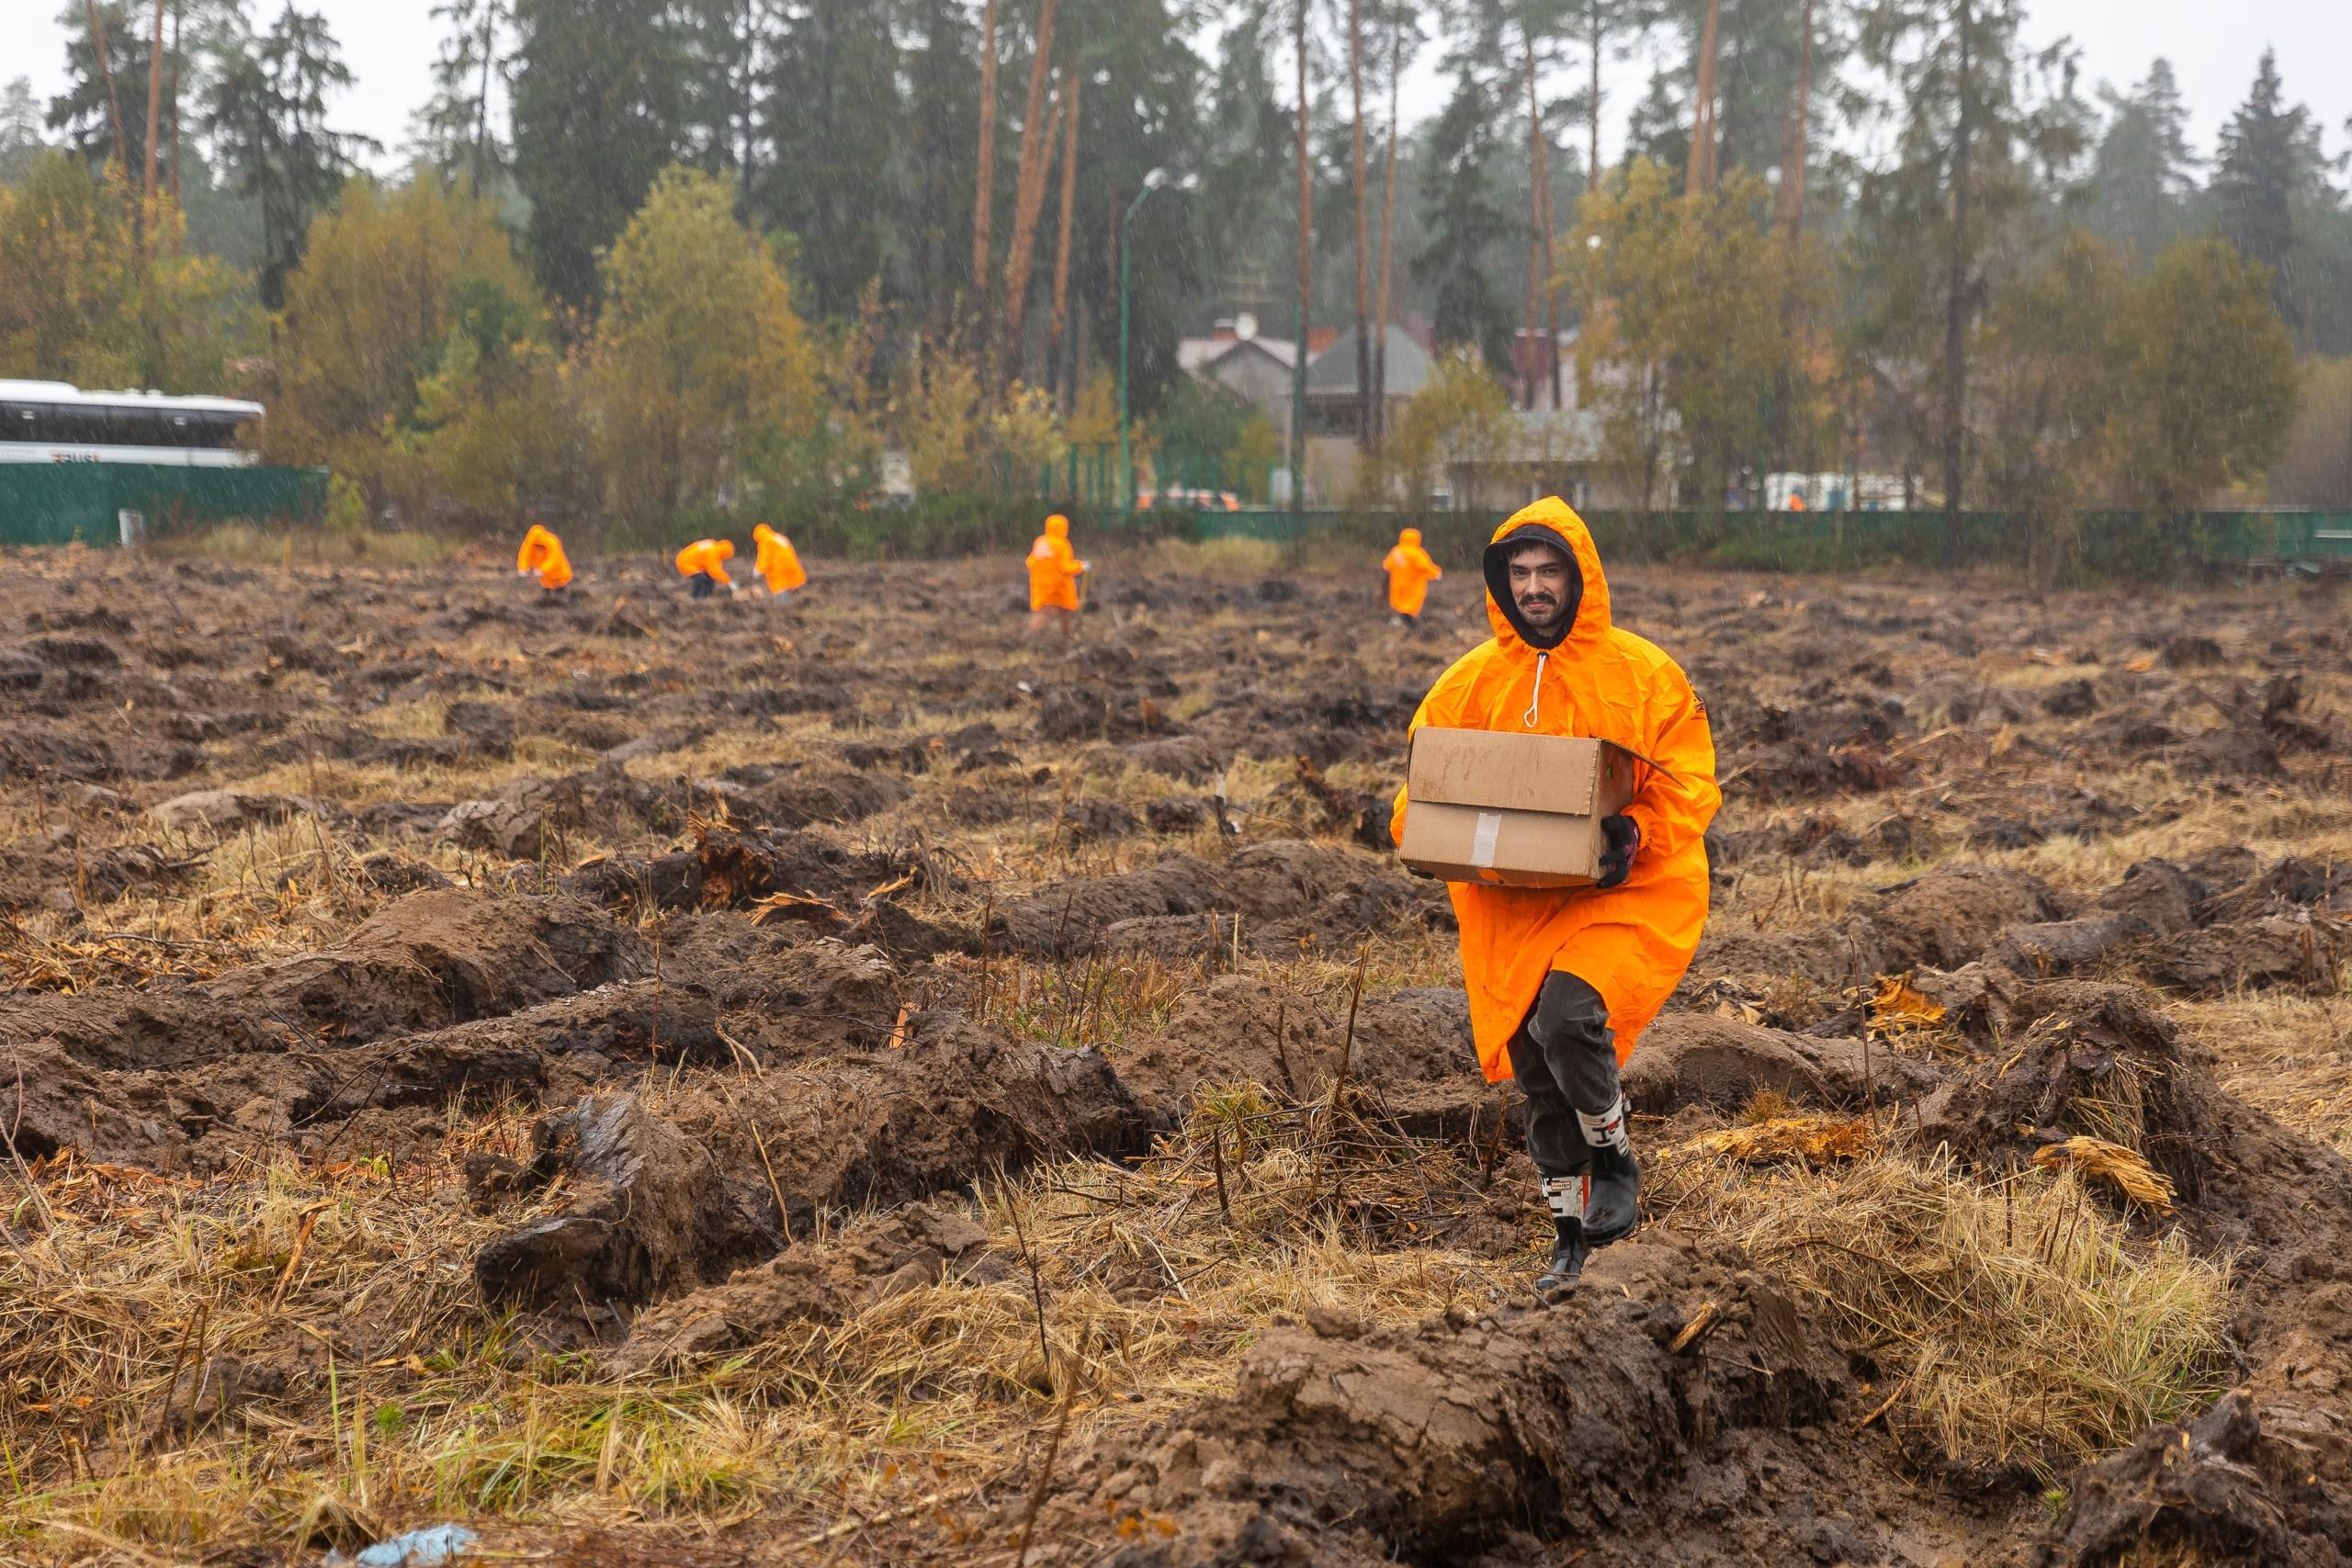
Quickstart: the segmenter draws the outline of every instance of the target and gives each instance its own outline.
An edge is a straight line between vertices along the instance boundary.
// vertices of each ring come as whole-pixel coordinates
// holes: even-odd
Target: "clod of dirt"
[[[1207,741],[1194,737],[1177,737],[1135,743],[1124,749],[1125,757],[1136,767],[1198,785],[1206,783],[1225,771],[1226,761]]]
[[[1331,1320],[1329,1337],[1286,1328],[1270,1332],[1246,1355],[1234,1393],[1080,1459],[1052,1540],[1093,1520],[1168,1519],[1174,1531],[1126,1531],[1142,1539],[1110,1558],[1122,1564],[1463,1562],[1516,1529],[1552,1541],[1605,1537],[1632,1552],[1660,1542],[1682,1474],[1701,1451],[1717,1459],[1747,1439],[1819,1422],[1843,1391],[1843,1367],[1787,1294],[1727,1257],[1642,1239],[1599,1255],[1583,1291],[1558,1309],[1369,1333]],[[1754,1520],[1753,1561],[1801,1561],[1804,1551],[1770,1520]]]
[[[912,788],[903,778],[849,767],[757,763],[731,767],[714,779],[696,780],[691,787],[696,799],[723,798],[730,814],[772,830],[802,829],[817,823],[851,824],[906,800]]]
[[[2337,985],[2340,966],[2352,953],[2352,927],[2337,918],[2296,909],[2292,913],[2230,921],[2180,933],[2150,955],[2142,970],[2156,985],[2195,994],[2209,994],[2249,987],[2295,987],[2333,993]]]
[[[1938,1075],[1926,1064],[1881,1045],[1866,1049],[1861,1040],[1821,1038],[1749,1024],[1724,1016],[1668,1011],[1652,1023],[1624,1070],[1624,1089],[1635,1111],[1664,1115],[1696,1105],[1728,1113],[1740,1110],[1759,1093],[1777,1094],[1797,1105],[1854,1107],[1871,1098],[1894,1101],[1933,1086]]]
[[[1923,1138],[1947,1142],[1964,1157],[1998,1170],[2027,1165],[2039,1149],[2078,1134],[2098,1137],[2135,1151],[2168,1179],[2182,1201],[2196,1202],[2215,1154],[2211,1103],[2217,1096],[2209,1080],[2185,1059],[2177,1026],[2152,1009],[2148,993],[2135,987],[2074,981],[2030,987],[2019,993],[2012,1008],[2013,1036],[2004,1055],[1990,1055],[1920,1103],[1917,1119]]]
[[[474,1261],[474,1276],[485,1301],[493,1306],[579,1306],[593,1311],[616,1304],[634,1305],[722,1275],[729,1267],[773,1247],[775,1239],[734,1196],[725,1173],[707,1151],[626,1094],[586,1098],[571,1110],[543,1118],[534,1130],[534,1156],[525,1181],[542,1187],[560,1175],[567,1184],[563,1210],[526,1223],[482,1246]]]
[[[100,847],[84,844],[76,830],[58,828],[17,840],[0,851],[0,909],[14,910],[45,908],[64,913],[86,905],[108,903],[134,890],[163,892],[177,888],[203,862],[202,857],[179,857],[151,844],[129,843]]]
[[[532,803],[521,795],[463,801],[452,807],[435,828],[436,838],[461,848],[484,852],[511,859],[537,859],[548,852],[560,830],[551,819],[547,802]]]
[[[1141,1149],[1148,1133],[1143,1113],[1100,1052],[1019,1044],[944,1012],[915,1014],[899,1046],[862,1057],[704,1081],[687,1079],[667,1111],[682,1131],[711,1149],[725,1170],[749,1174],[768,1204],[780,1198],[794,1235],[804,1234],[820,1211],[910,1201],[1024,1168],[1036,1159],[1071,1154],[1123,1155]]]
[[[2159,858],[2135,863],[2117,886],[2098,897],[2095,907],[2109,913],[2138,919],[2154,933],[2167,935],[2185,931],[2198,921],[2199,906],[2211,896],[2206,885],[2173,863]]]
[[[2074,912],[2048,885],[2023,872],[1986,866],[1941,867],[1860,899],[1838,920],[1789,933],[1742,932],[1716,927],[1704,937],[1690,973],[1697,979],[1746,976],[1776,980],[1793,975],[1830,987],[1861,986],[1879,975],[1926,966],[1956,970],[1982,957],[2008,927],[2060,920]]]
[[[1471,1037],[1466,999],[1459,990],[1417,989],[1364,997],[1358,1009],[1352,1040],[1344,1022],[1307,999],[1251,976],[1223,976],[1186,998],[1162,1031],[1121,1055],[1120,1075],[1159,1125],[1172,1124],[1203,1086],[1256,1083],[1285,1100],[1302,1101],[1324,1095],[1344,1065],[1350,1082],[1389,1098],[1391,1108],[1419,1122],[1467,1123],[1467,1104],[1487,1099]],[[1448,1118],[1446,1110],[1458,1104],[1464,1114]]]
[[[795,1247],[765,1263],[739,1271],[723,1282],[663,1303],[635,1321],[628,1340],[606,1359],[609,1368],[624,1375],[659,1368],[677,1369],[763,1342],[797,1325],[836,1325],[892,1296],[934,1285],[950,1275],[1000,1274],[1004,1265],[988,1253],[988,1232],[961,1213],[942,1203],[919,1202],[854,1226],[838,1238]]]
[[[110,1068],[179,1066],[241,1051],[278,1052],[319,1044],[360,1043],[498,1015],[646,971],[646,943],[591,906],[565,896],[487,898],[453,889],[417,893],[379,910],[341,942],[316,953],[230,971],[201,986],[140,992],[102,989],[83,996],[0,998],[0,1041],[53,1038],[78,1060]]]
[[[2036,1557],[2040,1568],[2103,1568],[2133,1562],[2258,1565],[2262,1568],[2334,1568],[2352,1556],[2352,1440],[2343,1425],[2341,1402],[2352,1384],[2352,1289],[2332,1284],[2305,1298],[2314,1322],[2296,1329],[2252,1379],[2191,1422],[2154,1426],[2128,1449],[2086,1468],[2074,1478],[2065,1512]]]
[[[161,825],[183,833],[206,833],[217,837],[228,837],[250,828],[270,825],[296,815],[321,811],[320,804],[302,797],[250,794],[226,789],[209,789],[177,795],[150,808],[149,815]]]
[[[2041,701],[2042,710],[2055,716],[2069,717],[2085,716],[2096,711],[2099,704],[2096,690],[2089,679],[2075,679],[2061,683],[2045,694]]]
[[[2153,929],[2137,916],[2126,914],[2018,925],[2007,929],[1986,959],[2030,978],[2078,974],[2105,965],[2153,933]]]
[[[1044,694],[1038,705],[1036,729],[1040,739],[1054,741],[1097,739],[1109,741],[1182,734],[1183,727],[1173,720],[1163,705],[1180,694],[1172,682],[1158,679],[1141,689],[1117,690],[1098,684],[1052,689]]]
[[[1121,928],[1157,917],[1241,914],[1248,923],[1279,923],[1279,932],[1259,934],[1293,947],[1303,937],[1329,946],[1381,928],[1411,911],[1434,925],[1450,919],[1440,886],[1409,879],[1389,863],[1302,840],[1274,840],[1250,846],[1220,863],[1182,853],[1132,872],[1070,880],[999,907],[994,935],[1018,950],[1044,956],[1068,956],[1093,951],[1152,951],[1170,956],[1193,955],[1197,934],[1193,926]]]

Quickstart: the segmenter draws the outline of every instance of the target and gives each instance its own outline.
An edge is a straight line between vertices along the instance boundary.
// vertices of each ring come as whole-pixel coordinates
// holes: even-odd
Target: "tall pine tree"
[[[1503,153],[1493,100],[1466,62],[1459,68],[1454,93],[1430,130],[1421,180],[1429,242],[1410,262],[1414,276],[1435,291],[1435,331],[1442,344],[1476,345],[1497,374],[1510,374],[1512,319],[1510,303],[1496,291],[1491,279],[1498,271],[1502,247],[1521,232],[1497,188],[1496,167]]]
[[[2265,50],[2251,93],[2222,131],[2213,194],[2223,232],[2243,255],[2269,268],[2273,299],[2290,321],[2300,319],[2301,299],[2295,273],[2298,209],[2319,181],[2320,158],[2316,131],[2303,106],[2287,106],[2274,51]]]
[[[538,276],[550,293],[577,307],[594,304],[598,289],[597,257],[637,213],[658,174],[688,148],[688,59],[672,6],[663,0],[517,0],[513,149],[516,183],[532,206],[528,243]]]
[[[2170,62],[2158,57],[2144,79],[2125,95],[2103,92],[2111,117],[2099,140],[2092,170],[2091,226],[2100,232],[2134,251],[2143,263],[2152,258],[2187,225],[2188,202],[2196,190],[2195,159],[2186,139],[2187,112]]]

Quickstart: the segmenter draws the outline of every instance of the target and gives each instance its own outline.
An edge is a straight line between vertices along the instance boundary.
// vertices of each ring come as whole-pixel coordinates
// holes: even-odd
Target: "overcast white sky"
[[[2192,136],[2199,154],[2210,155],[2219,128],[2246,93],[2265,45],[2276,46],[2289,95],[2312,107],[2326,132],[2331,152],[2346,147],[2345,121],[2352,115],[2352,0],[2040,0],[2030,6],[2037,43],[2069,34],[2081,49],[2086,80],[2126,85],[2143,76],[2152,58],[2161,54],[2171,60],[2192,113]],[[358,83],[337,107],[341,127],[366,132],[396,152],[404,140],[411,113],[426,97],[436,39],[428,0],[306,0],[327,17]],[[43,99],[61,89],[65,32],[58,18],[62,0],[0,0],[0,80],[28,74]],[[1647,62],[1638,60],[1611,73],[1617,79],[1603,133],[1622,135],[1623,117],[1647,79]],[[1434,112],[1445,92],[1432,67],[1425,66],[1410,83],[1410,96],[1422,113]],[[273,16],[272,0],[255,0],[256,16]]]

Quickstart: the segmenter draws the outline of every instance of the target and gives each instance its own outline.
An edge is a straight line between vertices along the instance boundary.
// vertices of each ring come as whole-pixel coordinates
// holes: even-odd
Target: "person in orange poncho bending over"
[[[572,570],[560,540],[551,530],[535,522],[527,531],[517,556],[517,576],[528,576],[536,573],[543,589],[550,594],[563,590],[572,580]]]
[[[735,556],[735,547],[730,540],[701,539],[681,549],[675,558],[675,569],[688,582],[692,597],[699,600],[711,597],[718,586],[725,586],[731,594],[740,594],[741,589],[727,572],[725,563]]]
[[[780,601],[808,583],[808,575],[789,538],[764,523],[754,527],[755,552],[754,571],[763,580],[767,593]]]
[[[1064,637],[1074,637],[1080,604],[1080,580],[1089,570],[1088,563],[1077,558],[1069,541],[1069,525],[1067,517],[1056,513],[1046,520],[1044,534],[1035,540],[1026,560],[1030,584],[1031,634],[1035,634],[1051,619],[1058,619]]]
[[[1389,604],[1400,626],[1414,626],[1426,602],[1429,584],[1444,574],[1423,547],[1420,530],[1406,527],[1382,564],[1388,579]]]
[[[1623,1238],[1638,1223],[1638,1181],[1619,1070],[1692,960],[1709,907],[1710,877],[1703,834],[1721,801],[1708,712],[1679,666],[1654,644],[1612,625],[1609,587],[1586,524],[1557,497],[1524,508],[1498,529],[1483,557],[1492,636],[1438,679],[1412,725],[1606,739],[1640,756],[1638,791],[1622,814],[1603,819],[1609,845],[1601,876],[1591,887],[1533,889],[1451,885],[1477,1055],[1490,1082],[1516,1076],[1524,1098],[1527,1141],[1556,1231],[1551,1260],[1535,1282],[1538,1298],[1549,1301],[1575,1285],[1589,1249]],[[1400,840],[1409,803],[1400,790],[1391,829]]]

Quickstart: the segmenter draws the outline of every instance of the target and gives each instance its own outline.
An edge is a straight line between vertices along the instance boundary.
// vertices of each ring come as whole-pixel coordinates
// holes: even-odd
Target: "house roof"
[[[1390,398],[1411,397],[1428,383],[1431,369],[1430,356],[1422,344],[1404,327],[1391,323],[1385,329],[1385,395]],[[1309,361],[1306,387],[1310,395],[1358,396],[1354,327],[1351,326],[1338,333],[1329,345]]]
[[[1180,339],[1178,349],[1178,366],[1188,374],[1199,375],[1231,355],[1248,349],[1261,353],[1287,370],[1293,366],[1295,350],[1292,341],[1261,337],[1243,340],[1226,333],[1212,336]]]

